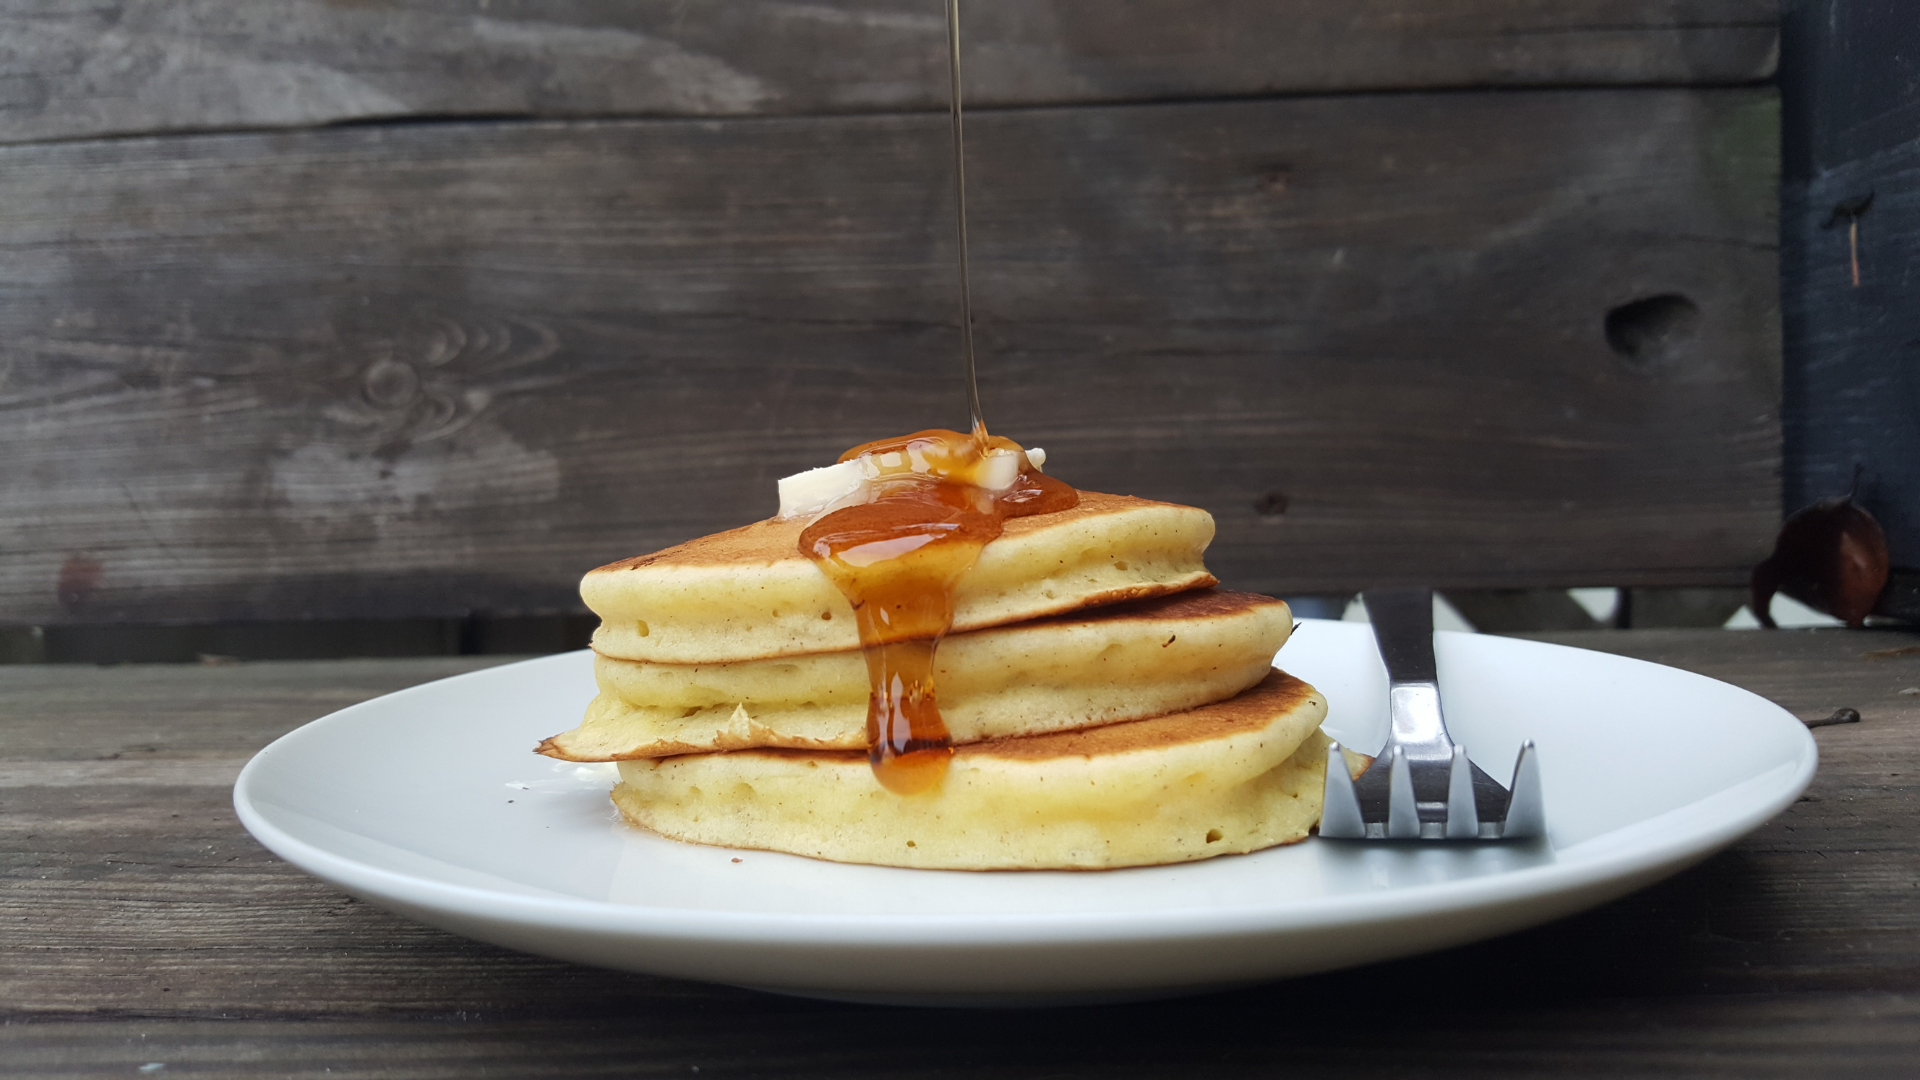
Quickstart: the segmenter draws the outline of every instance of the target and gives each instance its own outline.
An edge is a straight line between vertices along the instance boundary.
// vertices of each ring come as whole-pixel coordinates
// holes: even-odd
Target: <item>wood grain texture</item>
[[[1913,303],[1913,268],[1920,263],[1920,88],[1909,86],[1904,110],[1890,110],[1879,125],[1860,117],[1857,130],[1881,134],[1904,125],[1908,139],[1783,184],[1782,283],[1788,408],[1782,419],[1788,453],[1784,490],[1789,510],[1857,490],[1860,502],[1882,522],[1894,566],[1920,572],[1920,306]],[[1920,45],[1920,28],[1904,19],[1904,59],[1910,66]],[[1909,600],[1904,609],[1882,608],[1890,613],[1920,619],[1920,609]],[[1871,198],[1856,220],[1839,209]]]
[[[420,616],[571,608],[584,569],[770,514],[775,480],[881,433],[961,424],[944,118],[890,117],[449,125],[0,148],[0,455],[0,619],[29,623]],[[969,127],[981,388],[994,429],[1053,451],[1050,469],[1079,486],[1185,501],[1213,510],[1221,528],[1209,562],[1232,586],[1330,593],[1396,579],[1460,586],[1737,583],[1766,551],[1778,521],[1775,102],[1770,90],[1398,95],[982,114]],[[1618,354],[1603,331],[1611,308],[1668,294],[1696,307],[1656,351]]]
[[[1920,696],[1903,692],[1920,684],[1920,654],[1914,633],[1895,630],[1844,631],[1824,629],[1765,631],[1707,631],[1688,629],[1646,629],[1630,631],[1566,631],[1510,635],[1623,655],[1678,667],[1738,685],[1772,700],[1806,722],[1828,717],[1839,708],[1856,708],[1864,720],[1898,727],[1920,718]],[[1842,767],[1823,752],[1821,771]]]
[[[1786,485],[1787,504],[1793,509],[1855,490],[1855,471],[1859,469],[1859,499],[1883,524],[1894,565],[1920,570],[1920,307],[1912,303],[1912,269],[1920,260],[1920,139],[1786,186],[1783,195],[1783,325],[1793,361],[1787,369],[1790,409],[1783,418],[1785,439],[1792,450]],[[1853,285],[1849,220],[1835,217],[1835,205],[1872,193],[1873,205],[1858,221],[1859,286]]]
[[[1916,1049],[1920,996],[1811,994],[1604,1002],[1570,1008],[1552,1002],[1498,1014],[1446,1006],[1424,1010],[1391,1041],[1355,1014],[1377,1003],[1351,990],[1331,1004],[1275,988],[1158,1005],[1079,1010],[913,1014],[757,998],[742,990],[623,998],[629,1013],[528,1018],[457,1009],[419,1018],[291,1021],[236,1017],[216,1020],[145,1019],[90,1023],[18,1022],[0,1029],[0,1051],[26,1075],[127,1078],[145,1064],[164,1063],[164,1077],[279,1076],[338,1080],[610,1077],[995,1078],[999,1080],[1159,1080],[1173,1074],[1217,1080],[1298,1075],[1352,1079],[1643,1076],[1802,1080],[1805,1076],[1906,1078]],[[1217,1033],[1258,1029],[1267,1038],[1224,1041]],[[1457,973],[1436,968],[1418,974],[1444,978]],[[917,1034],[868,1036],[868,1028]],[[1416,973],[1383,969],[1380,977]]]
[[[1920,635],[1879,632],[1588,631],[1554,639],[1680,665],[1764,691],[1801,716],[1848,704],[1863,712],[1860,724],[1817,729],[1823,765],[1805,799],[1725,853],[1663,884],[1580,917],[1443,954],[1185,1001],[1039,1012],[878,1011],[581,968],[468,942],[368,909],[266,855],[233,821],[227,785],[244,757],[292,725],[353,700],[480,665],[461,660],[271,663],[213,667],[0,668],[0,1061],[24,1075],[122,1075],[159,1060],[169,1076],[226,1073],[408,1077],[657,1075],[746,1076],[1269,1076],[1282,1067],[1333,1076],[1899,1076],[1920,1051],[1920,844],[1908,827],[1920,805],[1920,698],[1898,690],[1920,681]],[[1378,1015],[1412,1008],[1395,1039],[1378,1039]],[[1421,996],[1438,983],[1455,989],[1439,1003]]]
[[[17,3],[0,10],[0,143],[220,129],[301,127],[352,120],[464,116],[553,117],[750,114],[942,109],[948,102],[941,0],[738,0],[694,5],[682,0],[421,0],[403,5],[290,0],[236,6],[216,0],[128,0],[115,4]],[[1439,0],[1215,0],[1199,5],[1170,0],[967,0],[964,31],[969,100],[982,106],[1219,97],[1289,92],[1537,85],[1723,84],[1761,81],[1771,75],[1778,51],[1776,0]]]

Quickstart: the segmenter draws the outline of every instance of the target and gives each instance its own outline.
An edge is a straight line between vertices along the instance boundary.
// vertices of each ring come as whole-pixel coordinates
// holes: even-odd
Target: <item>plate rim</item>
[[[338,709],[283,734],[251,757],[233,784],[233,802],[238,819],[263,846],[298,868],[349,892],[437,912],[534,928],[617,935],[631,941],[770,943],[813,946],[910,947],[920,950],[1037,943],[1080,944],[1187,941],[1381,924],[1450,914],[1593,889],[1620,880],[1663,876],[1705,858],[1771,819],[1797,800],[1818,770],[1818,746],[1810,730],[1775,702],[1729,682],[1655,662],[1556,643],[1464,633],[1457,636],[1527,648],[1563,650],[1673,671],[1750,698],[1793,728],[1798,753],[1775,767],[1649,818],[1571,845],[1569,853],[1625,830],[1692,814],[1700,804],[1772,777],[1785,766],[1794,766],[1790,775],[1767,783],[1769,795],[1751,794],[1734,811],[1640,839],[1622,850],[1379,893],[1343,894],[1228,907],[1198,905],[1145,911],[903,914],[888,915],[766,911],[720,911],[508,892],[409,874],[343,856],[279,828],[254,803],[253,787],[263,766],[337,718],[461,680],[496,678],[521,667],[576,662],[582,650],[496,665],[407,687]]]

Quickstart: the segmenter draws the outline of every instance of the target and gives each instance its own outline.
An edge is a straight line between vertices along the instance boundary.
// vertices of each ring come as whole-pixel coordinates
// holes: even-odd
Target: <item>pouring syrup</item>
[[[826,513],[802,532],[798,548],[818,564],[853,606],[869,676],[868,755],[876,780],[896,794],[909,795],[936,789],[944,777],[953,752],[950,735],[938,709],[934,681],[936,649],[953,622],[955,589],[987,543],[999,536],[1010,518],[1066,510],[1079,502],[1073,487],[1040,473],[1017,443],[988,434],[980,405],[975,372],[966,227],[958,0],[946,0],[949,54],[963,360],[971,428],[969,435],[939,428],[853,447],[839,459],[868,458],[879,474],[868,489],[868,500]],[[988,458],[996,454],[1018,454],[1018,468],[1011,486],[990,489]]]

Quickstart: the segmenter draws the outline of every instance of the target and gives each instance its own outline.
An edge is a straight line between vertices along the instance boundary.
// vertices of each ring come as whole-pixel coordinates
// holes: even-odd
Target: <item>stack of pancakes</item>
[[[582,596],[603,621],[593,640],[598,694],[580,727],[542,742],[539,752],[567,760],[621,762],[614,801],[628,820],[674,838],[722,846],[777,850],[841,861],[933,868],[1095,868],[1170,863],[1301,840],[1318,820],[1327,741],[1317,730],[1327,710],[1316,690],[1270,666],[1293,626],[1286,604],[1268,597],[1219,591],[1201,559],[1214,527],[1204,510],[1085,491],[1073,509],[1010,520],[955,589],[953,628],[936,655],[936,698],[956,749],[944,781],[930,793],[898,796],[875,781],[866,754],[868,675],[849,602],[797,545],[805,520],[769,520],[593,570],[582,583]]]

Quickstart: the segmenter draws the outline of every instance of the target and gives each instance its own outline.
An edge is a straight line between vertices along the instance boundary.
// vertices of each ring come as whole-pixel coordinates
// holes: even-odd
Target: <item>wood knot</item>
[[[1682,358],[1689,350],[1698,333],[1700,310],[1690,298],[1677,294],[1662,294],[1624,304],[1607,312],[1604,322],[1605,337],[1611,350],[1630,366],[1642,370],[1670,364]]]
[[[363,392],[368,402],[377,407],[388,409],[399,409],[411,404],[420,392],[420,378],[414,368],[407,363],[390,359],[381,359],[368,366],[363,374]]]

